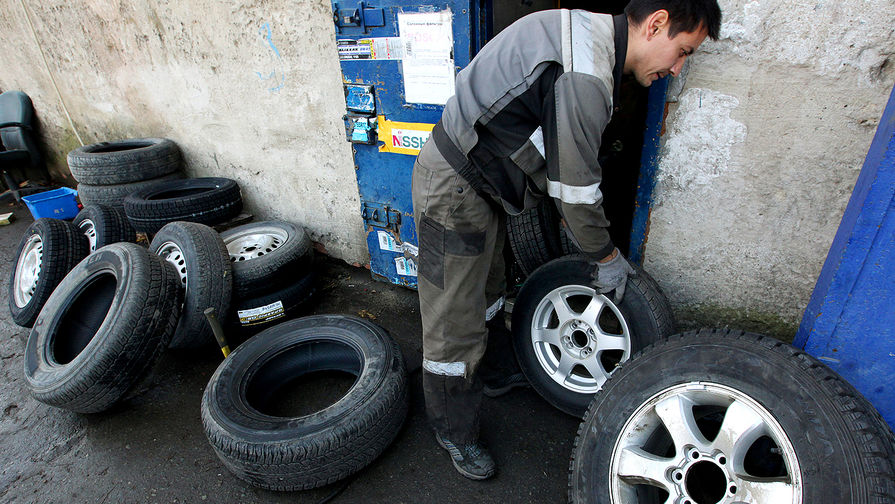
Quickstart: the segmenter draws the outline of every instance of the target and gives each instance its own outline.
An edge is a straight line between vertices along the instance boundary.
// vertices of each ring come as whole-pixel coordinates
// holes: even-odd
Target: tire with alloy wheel
[[[64,279],[49,298],[29,335],[24,355],[24,368],[27,385],[36,400],[53,406],[83,413],[99,412],[109,408],[126,394],[159,358],[174,332],[178,319],[181,303],[180,281],[173,267],[137,244],[123,242],[104,246],[80,262]]]
[[[204,392],[201,413],[206,436],[223,464],[239,478],[264,489],[289,491],[319,487],[347,477],[368,465],[394,440],[408,412],[407,377],[400,349],[384,329],[361,318],[336,315],[321,315],[292,320],[268,329],[238,347],[216,370]],[[301,413],[279,411],[286,401],[290,387],[310,373],[336,371],[356,377],[346,393],[321,410]]]
[[[268,221],[245,224],[220,233],[233,263],[234,291],[241,298],[256,297],[260,294],[276,290],[294,281],[295,276],[310,270],[313,254],[310,238],[302,227],[288,222],[276,221]]]
[[[169,348],[192,348],[207,347],[215,344],[215,338],[204,314],[206,308],[214,308],[221,320],[229,315],[232,287],[232,270],[228,255],[220,236],[215,230],[202,224],[186,222],[172,222],[161,228],[150,243],[149,250],[173,265],[179,274],[179,279],[184,291],[183,306],[177,328],[169,344]]]
[[[568,256],[551,261],[534,271],[519,291],[513,309],[512,327],[514,348],[522,371],[538,393],[558,409],[575,416],[582,416],[593,397],[616,367],[641,349],[673,333],[674,326],[670,305],[653,280],[641,268],[629,277],[623,301],[617,305],[611,298],[600,294],[590,285],[593,268],[581,256]]]
[[[197,222],[208,225],[222,223],[238,215],[242,208],[242,201],[239,187],[235,180],[225,178],[207,177],[161,182],[129,194],[124,201],[125,212],[133,227],[138,231],[153,234],[166,224],[175,221]]]
[[[8,302],[13,321],[20,326],[31,327],[46,302],[56,287],[74,266],[89,253],[88,239],[78,228],[66,221],[48,218],[40,218],[29,225],[18,247],[8,287]]]
[[[772,338],[730,330],[702,330],[668,338],[622,365],[596,396],[579,429],[570,469],[569,501],[575,503],[712,503],[799,504],[828,503],[874,504],[895,503],[895,438],[880,416],[858,391],[821,362],[793,347]]]
[[[160,138],[137,138],[108,142],[104,142],[82,146],[69,152],[67,160],[72,176],[80,183],[95,185],[125,184],[159,177],[179,170],[181,165],[181,151],[172,140]]]
[[[112,207],[96,204],[84,206],[72,222],[88,239],[90,252],[109,244],[120,242],[135,242],[136,238],[134,230],[121,211]]]

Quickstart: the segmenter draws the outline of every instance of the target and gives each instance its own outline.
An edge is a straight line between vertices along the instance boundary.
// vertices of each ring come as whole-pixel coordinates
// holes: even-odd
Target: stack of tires
[[[287,222],[277,221],[267,221],[242,225],[225,231],[221,235],[232,265],[233,277],[233,303],[229,322],[244,335],[250,335],[265,327],[291,316],[314,294],[315,273],[313,267],[313,251],[309,237],[303,228]]]
[[[77,191],[82,204],[101,204],[120,209],[124,209],[124,199],[128,194],[147,187],[161,181],[183,178],[181,152],[175,143],[169,139],[155,138],[140,138],[92,144],[80,147],[70,152],[67,159],[72,176],[78,181]]]

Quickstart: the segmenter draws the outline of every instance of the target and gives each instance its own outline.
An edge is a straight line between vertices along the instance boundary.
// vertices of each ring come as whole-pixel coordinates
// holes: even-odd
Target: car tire
[[[151,241],[149,250],[172,264],[177,271],[184,294],[180,320],[168,348],[185,349],[209,347],[215,344],[214,335],[204,315],[206,309],[213,308],[222,319],[229,315],[232,289],[232,270],[229,257],[219,234],[213,229],[202,224],[186,222],[172,222],[161,228]]]
[[[49,405],[83,413],[91,413],[106,410],[124,396],[158,359],[174,333],[181,306],[180,280],[173,267],[137,244],[121,242],[103,247],[79,263],[65,278],[49,298],[29,335],[25,350],[24,367],[27,385],[35,399]]]
[[[793,347],[772,338],[730,330],[703,330],[670,337],[622,365],[596,396],[579,429],[570,468],[569,502],[606,504],[650,502],[747,502],[759,504],[820,503],[882,504],[895,502],[895,438],[881,417],[858,391],[821,362]]]
[[[177,171],[181,168],[181,152],[177,145],[169,139],[157,138],[138,138],[92,144],[79,147],[68,153],[67,160],[72,175],[79,183],[93,185],[109,185],[124,184],[156,178]]]
[[[296,315],[299,309],[309,301],[315,292],[316,272],[309,271],[291,279],[291,283],[275,291],[248,298],[235,297],[233,304],[231,319],[231,326],[237,328],[238,332],[244,336],[253,334],[259,331]]]
[[[233,265],[234,291],[239,298],[256,297],[261,294],[279,289],[293,280],[295,276],[310,271],[313,257],[313,252],[310,238],[302,227],[291,223],[278,221],[269,221],[245,224],[224,231],[221,235]]]
[[[623,301],[617,305],[611,298],[597,293],[591,284],[593,267],[580,256],[568,256],[551,261],[534,271],[524,283],[517,296],[512,315],[513,344],[521,369],[535,390],[555,407],[571,415],[581,417],[595,394],[618,364],[628,359],[640,349],[674,333],[674,324],[670,305],[653,280],[641,268],[629,276]]]
[[[527,276],[546,262],[564,255],[561,238],[564,233],[561,229],[559,215],[554,205],[552,198],[544,198],[536,207],[525,210],[517,215],[510,215],[507,219],[507,238],[516,261]]]
[[[106,185],[93,185],[81,183],[77,186],[78,195],[79,199],[83,205],[99,204],[112,207],[120,211],[124,211],[124,199],[130,194],[136,191],[141,190],[160,182],[183,179],[186,176],[180,171],[152,179],[124,184]]]
[[[88,239],[78,228],[66,221],[49,218],[40,218],[29,225],[18,247],[14,260],[8,288],[8,303],[13,322],[24,327],[31,327],[43,307],[56,287],[76,264],[89,254]]]
[[[268,329],[237,348],[218,368],[210,380],[202,398],[202,418],[206,436],[223,464],[237,476],[253,485],[270,490],[291,491],[319,487],[346,478],[371,463],[394,440],[408,413],[408,399],[406,371],[400,349],[384,329],[360,318],[336,315],[322,315],[293,320]],[[278,391],[303,375],[324,370],[336,370],[356,375],[356,380],[344,396],[323,410],[297,417],[283,417],[269,411]]]
[[[232,179],[212,177],[161,182],[129,194],[124,201],[125,212],[131,224],[137,231],[152,234],[156,232],[169,222],[178,221],[196,222],[208,225],[222,223],[238,215],[242,208],[242,200],[238,184]]]
[[[97,249],[112,243],[123,242],[136,242],[135,232],[126,218],[121,211],[109,206],[95,204],[84,206],[72,222],[88,239],[90,253]]]

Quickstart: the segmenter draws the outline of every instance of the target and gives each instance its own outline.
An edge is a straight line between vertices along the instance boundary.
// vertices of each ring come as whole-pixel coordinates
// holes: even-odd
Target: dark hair
[[[670,20],[669,37],[672,38],[682,32],[694,32],[703,26],[707,31],[709,37],[713,40],[717,40],[719,36],[721,20],[721,10],[716,0],[631,0],[625,9],[626,14],[632,24],[638,25],[642,23],[653,13],[663,9],[668,11]]]

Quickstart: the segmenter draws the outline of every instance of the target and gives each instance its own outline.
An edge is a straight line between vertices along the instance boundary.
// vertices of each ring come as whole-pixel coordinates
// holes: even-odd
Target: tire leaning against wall
[[[178,221],[196,222],[209,225],[222,223],[238,215],[242,208],[242,200],[239,186],[235,180],[217,177],[205,177],[161,182],[129,194],[124,201],[125,212],[132,225],[137,231],[151,234],[156,232],[169,222]]]
[[[895,438],[877,411],[857,390],[820,361],[787,344],[768,337],[731,330],[702,330],[669,337],[621,365],[594,399],[579,428],[570,467],[569,502],[599,504],[642,502],[635,495],[655,497],[648,502],[753,502],[757,504],[812,503],[895,504]]]
[[[159,182],[182,179],[186,176],[178,171],[157,178],[124,184],[106,185],[102,185],[78,184],[77,189],[79,198],[83,205],[98,204],[109,206],[121,211],[124,210],[124,198],[133,192],[143,189]]]
[[[72,175],[79,183],[94,185],[111,185],[124,184],[156,178],[180,170],[182,161],[180,149],[172,140],[160,138],[138,138],[107,142],[103,142],[79,147],[68,153],[67,160]]]
[[[66,221],[48,218],[40,218],[29,225],[18,247],[8,285],[8,302],[13,321],[20,326],[31,327],[43,307],[57,286],[75,265],[89,253],[88,239],[78,228]]]
[[[363,319],[337,315],[321,315],[294,320],[272,327],[238,347],[216,370],[203,394],[201,411],[205,434],[220,459],[232,473],[253,485],[270,490],[291,491],[319,487],[347,477],[368,465],[394,440],[408,413],[408,400],[406,372],[400,348],[384,329]],[[323,410],[302,416],[287,418],[270,411],[277,391],[302,375],[325,370],[336,370],[355,375],[357,379],[344,396]]]
[[[26,344],[24,363],[26,382],[34,398],[49,405],[83,413],[101,412],[122,398],[153,365],[166,347],[177,325],[182,298],[179,278],[172,266],[140,245],[121,242],[101,248],[79,263],[64,279],[50,297],[37,319]]]

